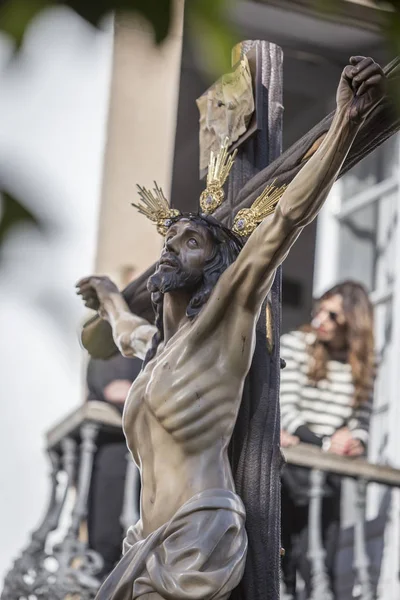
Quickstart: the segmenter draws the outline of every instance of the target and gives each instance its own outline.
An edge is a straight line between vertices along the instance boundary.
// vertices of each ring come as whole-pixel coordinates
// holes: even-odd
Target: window
[[[355,167],[338,182],[321,216],[318,228],[316,259],[318,293],[341,280],[350,279],[362,282],[368,290],[375,309],[375,326],[376,346],[379,368],[374,397],[374,411],[371,425],[370,448],[370,459],[376,461],[394,461],[394,451],[388,449],[390,444],[396,444],[390,431],[398,401],[398,391],[400,387],[398,360],[400,353],[400,242],[398,223],[400,203],[399,178],[400,163],[399,138],[394,136]],[[333,261],[333,265],[328,265],[326,261]]]

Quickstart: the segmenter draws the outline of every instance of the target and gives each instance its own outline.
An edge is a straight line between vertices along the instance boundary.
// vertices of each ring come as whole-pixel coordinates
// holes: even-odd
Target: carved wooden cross
[[[257,327],[257,341],[255,355],[245,384],[241,406],[230,446],[230,459],[237,492],[244,502],[247,515],[246,526],[251,550],[248,554],[245,573],[240,585],[231,595],[231,600],[275,600],[279,597],[280,539],[280,477],[281,457],[279,449],[280,423],[279,398],[279,352],[281,293],[281,270],[279,268],[270,295],[263,308]],[[239,64],[245,54],[252,72],[254,111],[247,128],[233,145],[238,151],[229,179],[227,199],[214,216],[230,228],[237,210],[237,199],[243,186],[281,155],[282,119],[282,50],[277,46],[264,41],[245,41],[234,48],[233,62]],[[212,116],[216,119],[216,128],[222,138],[231,133],[218,124],[218,110],[222,113],[222,123],[235,122],[234,118],[224,118],[229,109],[234,113],[235,107],[213,106],[214,91],[211,87],[207,94],[211,113],[207,120],[201,118],[201,123],[214,123]],[[268,333],[267,322],[274,325]],[[215,142],[216,149],[221,144],[218,138]],[[204,148],[200,148],[200,157],[205,154]],[[206,137],[200,134],[200,142]],[[233,92],[234,99],[239,96]]]

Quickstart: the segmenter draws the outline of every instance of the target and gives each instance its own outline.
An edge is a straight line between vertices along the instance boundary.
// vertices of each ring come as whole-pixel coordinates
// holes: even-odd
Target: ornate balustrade
[[[51,467],[50,473],[51,489],[48,508],[41,523],[31,536],[30,542],[17,559],[6,576],[0,600],[93,600],[100,585],[97,575],[102,569],[102,557],[88,547],[87,536],[81,534],[87,515],[89,490],[94,458],[97,448],[104,444],[123,440],[120,413],[106,403],[90,402],[74,411],[47,433],[47,450]],[[324,481],[327,473],[335,473],[341,476],[356,479],[357,485],[354,536],[354,568],[363,600],[372,600],[375,594],[370,579],[368,554],[366,548],[365,509],[367,483],[374,482],[393,487],[400,487],[400,470],[372,464],[363,459],[350,459],[322,452],[319,448],[303,444],[284,450],[286,461],[290,464],[308,468],[310,472],[309,556],[312,565],[313,587],[313,600],[331,599],[324,567],[324,551],[321,532],[321,513]],[[128,461],[124,504],[121,516],[121,523],[125,530],[138,519],[136,504],[138,477],[137,469],[127,453]],[[70,521],[61,542],[52,545],[49,541],[50,534],[59,528],[60,518],[67,511]]]
[[[311,600],[334,600],[329,588],[327,574],[325,568],[325,553],[322,541],[322,524],[321,515],[325,480],[328,473],[333,473],[342,477],[351,478],[356,481],[355,516],[354,535],[354,557],[353,568],[358,584],[359,592],[358,597],[363,600],[372,600],[376,597],[370,575],[370,563],[367,551],[365,510],[366,502],[367,485],[374,482],[385,486],[400,488],[400,470],[389,467],[373,464],[362,458],[352,459],[324,452],[316,446],[305,444],[300,444],[291,448],[284,448],[283,453],[287,463],[309,469],[309,493],[310,497],[309,510],[309,541],[308,554],[311,564],[312,584],[313,590]]]
[[[88,547],[87,536],[81,534],[87,516],[89,491],[94,458],[97,448],[104,444],[123,440],[120,413],[111,406],[100,402],[89,402],[73,412],[47,433],[47,450],[51,466],[51,490],[48,508],[41,523],[31,536],[30,542],[17,559],[5,579],[1,600],[93,600],[101,583],[97,577],[103,566],[102,557]],[[125,498],[120,523],[125,529],[137,520],[136,496],[138,483],[137,470],[127,451],[128,467],[125,486]],[[60,517],[67,510],[71,522],[61,542],[49,547],[49,535],[59,527]],[[72,491],[73,503],[67,501],[71,498]]]

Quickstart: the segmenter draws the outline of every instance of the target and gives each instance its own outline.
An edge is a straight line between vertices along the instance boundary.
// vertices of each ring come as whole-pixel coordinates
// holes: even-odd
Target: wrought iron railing
[[[82,526],[87,518],[89,490],[95,453],[103,444],[123,440],[120,415],[118,411],[105,403],[89,402],[73,412],[50,431],[47,436],[47,450],[51,467],[50,475],[51,489],[48,508],[41,523],[31,536],[30,542],[17,559],[6,576],[0,600],[93,600],[101,583],[98,577],[103,565],[101,556],[89,548],[87,536],[82,534]],[[284,450],[286,461],[290,464],[308,468],[310,473],[309,536],[309,556],[312,567],[313,600],[331,600],[324,559],[325,555],[322,539],[321,511],[325,478],[328,472],[356,480],[356,496],[354,538],[354,569],[360,590],[359,597],[363,600],[373,600],[375,592],[371,583],[369,559],[366,546],[365,507],[367,484],[374,482],[391,487],[400,487],[400,470],[372,464],[363,459],[350,459],[323,452],[314,446],[302,444]],[[124,502],[121,514],[121,523],[125,531],[137,519],[137,501],[138,475],[136,467],[127,452],[128,460]],[[51,545],[51,534],[59,528],[61,516],[68,512],[70,522],[60,542]]]
[[[377,483],[389,487],[400,488],[400,470],[386,466],[373,464],[362,458],[353,459],[324,452],[316,446],[305,444],[300,444],[290,448],[285,448],[283,452],[287,463],[309,469],[309,487],[308,556],[311,568],[312,594],[310,600],[333,600],[325,565],[325,553],[322,537],[322,508],[325,479],[329,472],[345,478],[353,478],[356,483],[354,534],[353,565],[354,574],[358,589],[357,597],[361,600],[373,600],[377,593],[376,586],[372,585],[370,569],[370,561],[367,549],[366,522],[365,514],[367,487],[369,483]]]
[[[31,536],[30,542],[17,559],[5,579],[1,600],[93,600],[101,583],[97,576],[103,568],[103,558],[88,547],[87,536],[81,533],[87,516],[89,491],[95,452],[102,444],[123,440],[120,413],[111,406],[100,402],[90,402],[75,410],[47,434],[47,450],[51,466],[51,490],[48,508],[41,523]],[[125,529],[137,519],[135,498],[138,481],[137,469],[127,452],[128,465],[125,486],[125,497],[120,523]],[[70,523],[61,542],[49,547],[49,535],[59,527],[60,517],[65,511],[69,512]]]

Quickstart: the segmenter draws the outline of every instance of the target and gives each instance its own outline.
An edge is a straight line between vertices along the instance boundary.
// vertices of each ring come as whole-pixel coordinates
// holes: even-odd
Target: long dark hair
[[[336,295],[341,295],[343,302],[343,309],[346,320],[346,343],[348,355],[347,360],[351,367],[355,394],[354,400],[356,407],[368,399],[375,375],[376,363],[374,349],[374,333],[373,308],[365,288],[359,283],[348,280],[340,283],[329,289],[316,301],[316,309],[325,300]],[[327,377],[327,364],[329,356],[326,346],[321,342],[317,340],[308,348],[311,358],[308,376],[311,382],[317,382]],[[310,327],[304,328],[310,330]]]
[[[222,274],[236,259],[243,246],[243,241],[230,230],[222,225],[212,217],[188,214],[183,214],[173,221],[174,222],[183,218],[188,219],[204,227],[211,233],[214,243],[214,247],[212,255],[205,263],[201,284],[194,292],[192,297],[188,305],[186,313],[189,319],[193,319],[197,315],[208,300],[214,287]],[[163,321],[163,293],[159,291],[152,291],[151,297],[153,306],[155,313],[155,324],[157,331],[153,337],[151,346],[146,355],[143,365],[144,366],[155,356],[158,346],[164,340]]]

